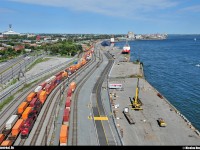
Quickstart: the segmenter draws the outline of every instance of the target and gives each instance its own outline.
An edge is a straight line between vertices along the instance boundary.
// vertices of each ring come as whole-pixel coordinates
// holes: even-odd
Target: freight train
[[[65,108],[64,110],[62,124],[60,132],[60,146],[64,146],[67,145],[68,139],[69,126],[70,112],[71,103],[72,95],[76,88],[76,84],[75,82],[71,82],[67,91],[67,95],[65,104]]]
[[[22,102],[18,107],[16,113],[10,117],[6,123],[2,133],[0,133],[0,142],[1,146],[12,146],[19,135],[21,132],[21,139],[25,139],[28,138],[30,132],[33,127],[36,120],[48,96],[58,84],[60,84],[63,80],[71,77],[71,75],[83,66],[89,61],[90,61],[92,56],[93,50],[93,45],[92,47],[91,45],[90,50],[87,50],[77,64],[74,64],[70,66],[63,71],[61,71],[53,76],[52,76],[40,84],[26,97],[26,101]],[[74,91],[76,87],[76,83],[72,82],[69,87],[67,94],[66,106],[63,118],[63,122],[64,128],[62,125],[61,129],[66,131],[67,133],[68,131],[68,125],[70,109],[71,99],[72,94]]]

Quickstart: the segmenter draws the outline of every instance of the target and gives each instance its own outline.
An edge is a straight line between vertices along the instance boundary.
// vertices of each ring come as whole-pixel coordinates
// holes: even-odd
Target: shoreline
[[[123,141],[124,145],[172,145],[183,145],[187,141],[189,144],[197,142],[198,144],[200,141],[200,133],[185,116],[181,114],[179,110],[174,106],[162,95],[162,100],[157,94],[160,92],[150,84],[145,78],[144,74],[145,74],[143,66],[141,63],[139,65],[132,62],[125,62],[119,61],[120,57],[125,57],[117,52],[117,56],[115,51],[121,51],[121,49],[115,47],[115,49],[109,51],[114,54],[116,58],[111,70],[109,74],[109,79],[108,83],[121,83],[124,89],[123,91],[113,89],[109,89],[108,93],[111,93],[110,101],[112,106],[112,112],[115,112],[115,116],[114,118],[118,129],[118,133],[122,128],[124,131],[124,135],[127,134],[126,137],[121,137]],[[140,89],[139,96],[144,104],[143,106],[143,110],[139,111],[130,110],[130,114],[133,118],[136,123],[135,125],[129,125],[124,117],[122,113],[124,107],[128,107],[129,103],[128,97],[131,96],[131,97],[135,95],[135,89],[137,77],[135,78],[133,77],[139,74],[137,73],[142,74],[139,84]],[[161,130],[156,121],[159,116],[163,116],[165,121],[167,122],[167,126],[164,129],[168,131]],[[137,138],[138,142],[131,143],[130,138],[134,136],[129,134],[133,134],[139,138]],[[184,137],[182,141],[176,138],[176,135],[182,137]],[[175,131],[176,126],[180,127],[179,131]],[[196,140],[191,140],[190,137],[195,137]],[[124,69],[124,65],[125,66],[132,69]],[[152,136],[151,140],[148,140],[148,136]],[[149,125],[145,125],[145,122],[149,123]],[[114,108],[117,104],[119,107]],[[175,133],[174,137],[170,136]],[[134,75],[131,79],[130,75]],[[145,121],[141,123],[141,119]],[[189,137],[185,136],[189,133]],[[144,129],[147,130],[144,133]]]

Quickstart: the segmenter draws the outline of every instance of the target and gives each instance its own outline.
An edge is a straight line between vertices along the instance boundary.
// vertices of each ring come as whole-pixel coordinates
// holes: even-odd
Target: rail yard
[[[166,99],[145,80],[143,70],[143,66],[140,62],[136,63],[127,61],[128,55],[121,54],[121,50],[112,46],[102,47],[99,42],[94,42],[78,57],[75,63],[66,65],[65,69],[50,74],[45,78],[36,81],[28,88],[20,92],[15,99],[2,109],[0,116],[0,142],[1,146],[33,146],[44,145],[48,146],[87,145],[177,145],[198,145],[200,141],[199,133],[184,116],[179,113]]]

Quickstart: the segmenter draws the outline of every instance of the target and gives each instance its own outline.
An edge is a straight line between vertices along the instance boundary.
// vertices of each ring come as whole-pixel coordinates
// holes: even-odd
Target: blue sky
[[[126,34],[129,30],[137,34],[152,33],[184,34],[200,34],[200,0],[0,0],[0,32],[4,32],[8,29],[8,25],[12,24],[14,31],[22,33],[83,33],[106,34]]]

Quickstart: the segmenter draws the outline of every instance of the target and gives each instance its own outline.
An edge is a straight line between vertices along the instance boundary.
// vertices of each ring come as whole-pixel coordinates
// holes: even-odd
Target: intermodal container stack
[[[60,146],[62,146],[67,145],[68,137],[68,126],[67,125],[63,125],[61,126],[60,135]]]

